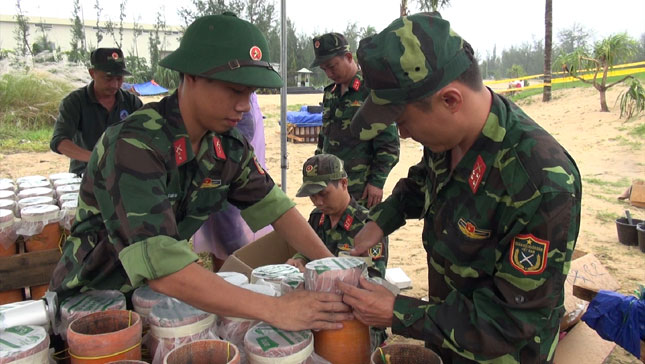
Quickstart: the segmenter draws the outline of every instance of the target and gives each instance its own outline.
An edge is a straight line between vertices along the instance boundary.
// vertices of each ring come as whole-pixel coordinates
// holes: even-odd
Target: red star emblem
[[[250,55],[251,59],[257,61],[262,59],[262,53],[261,49],[257,46],[253,46],[250,50]]]
[[[119,56],[117,52],[113,52],[111,56],[113,56],[111,57],[116,60],[120,57]]]
[[[320,41],[316,40],[314,43],[314,46],[317,50],[320,46]]]

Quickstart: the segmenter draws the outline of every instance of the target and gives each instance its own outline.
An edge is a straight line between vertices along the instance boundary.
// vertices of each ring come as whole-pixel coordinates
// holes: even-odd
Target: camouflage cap
[[[126,68],[124,56],[122,50],[118,48],[98,48],[91,52],[90,57],[91,68],[97,70],[105,72],[111,76],[117,76],[132,75]]]
[[[368,140],[373,138],[390,124],[402,113],[406,103],[431,95],[453,81],[470,67],[472,62],[464,50],[464,40],[451,30],[449,22],[441,18],[440,13],[421,13],[397,19],[381,32],[360,41],[357,56],[366,84],[371,90],[370,94],[353,118],[351,125],[351,133],[363,140]]]
[[[238,18],[232,13],[225,13],[221,15],[209,15],[198,18],[187,28],[182,38],[179,48],[167,56],[159,62],[161,66],[187,74],[249,86],[256,87],[278,88],[283,86],[283,82],[279,75],[270,64],[269,51],[266,39],[256,26],[244,20]]]
[[[321,191],[326,188],[328,183],[335,180],[339,180],[348,176],[344,169],[342,160],[335,156],[330,154],[318,154],[308,159],[303,166],[303,183],[296,195],[298,197],[305,197],[313,195]]]
[[[310,67],[316,67],[330,59],[336,56],[341,56],[350,51],[349,45],[344,35],[337,33],[326,33],[313,39],[315,58]]]

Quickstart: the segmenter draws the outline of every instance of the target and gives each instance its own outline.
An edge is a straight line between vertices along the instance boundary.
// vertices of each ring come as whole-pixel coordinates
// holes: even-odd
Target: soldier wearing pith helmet
[[[63,249],[63,256],[54,273],[51,286],[61,300],[88,289],[116,289],[126,293],[146,283],[155,290],[212,313],[262,320],[284,329],[297,330],[308,328],[339,328],[340,322],[351,317],[338,295],[307,292],[288,295],[278,298],[260,295],[230,285],[213,273],[196,264],[197,256],[189,247],[188,240],[211,213],[232,204],[238,207],[250,227],[256,230],[272,223],[278,234],[299,250],[318,258],[332,256],[288,198],[259,164],[248,142],[234,127],[249,108],[249,96],[258,87],[282,87],[282,81],[270,64],[269,52],[265,38],[255,26],[230,14],[199,17],[186,30],[179,48],[161,61],[160,65],[181,72],[181,82],[176,92],[156,103],[151,103],[129,117],[126,121],[108,129],[92,155],[81,187],[77,220]]]
[[[333,82],[324,89],[322,126],[318,139],[316,154],[326,153],[335,155],[343,161],[348,175],[349,193],[361,204],[369,208],[382,200],[383,188],[388,175],[399,159],[399,139],[393,125],[372,140],[364,141],[351,135],[349,127],[352,118],[369,93],[362,76],[351,52],[346,38],[341,33],[327,33],[313,38],[315,58],[311,67],[319,66]]]
[[[361,281],[362,289],[338,283],[344,294],[344,301],[353,306],[354,315],[366,324],[392,327],[393,333],[424,340],[427,346],[440,354],[444,363],[548,363],[553,361],[563,311],[564,283],[579,230],[581,194],[580,174],[573,159],[557,141],[513,103],[484,86],[471,46],[450,28],[450,24],[437,13],[422,13],[396,19],[380,33],[362,40],[357,55],[371,93],[353,120],[351,128],[362,139],[372,139],[395,120],[401,137],[410,137],[424,146],[423,157],[395,187],[391,196],[370,210],[371,221],[356,236],[354,254],[360,254],[385,235],[389,234],[405,224],[406,219],[424,219],[423,241],[428,263],[428,301],[392,294],[366,281]]]

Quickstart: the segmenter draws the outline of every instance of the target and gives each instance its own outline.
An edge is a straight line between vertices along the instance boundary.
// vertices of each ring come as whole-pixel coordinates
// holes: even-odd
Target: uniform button
[[[515,298],[515,302],[518,304],[520,304],[524,303],[525,299],[525,297],[521,295],[517,295]]]
[[[410,320],[412,316],[412,315],[408,313],[404,315],[404,320]]]

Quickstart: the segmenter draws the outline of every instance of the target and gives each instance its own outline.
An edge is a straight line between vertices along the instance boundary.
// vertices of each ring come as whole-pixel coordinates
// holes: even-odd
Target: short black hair
[[[470,67],[455,79],[462,83],[472,90],[475,91],[479,91],[482,89],[483,85],[481,74],[478,64],[477,60],[474,55],[474,52],[471,46],[468,42],[464,41],[464,50],[471,63]]]

